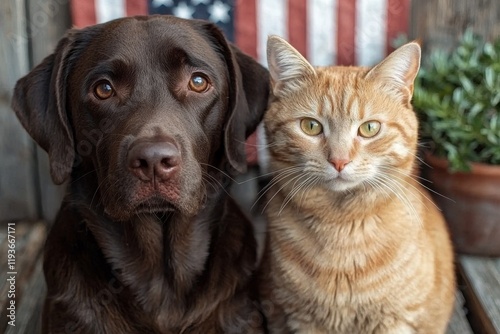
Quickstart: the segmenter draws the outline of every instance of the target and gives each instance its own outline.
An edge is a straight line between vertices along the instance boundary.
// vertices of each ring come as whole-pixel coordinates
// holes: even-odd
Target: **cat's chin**
[[[359,187],[360,183],[356,181],[347,180],[342,178],[336,178],[334,179],[328,181],[330,182],[325,183],[325,186],[330,190],[336,192],[341,192],[350,191],[354,189]]]

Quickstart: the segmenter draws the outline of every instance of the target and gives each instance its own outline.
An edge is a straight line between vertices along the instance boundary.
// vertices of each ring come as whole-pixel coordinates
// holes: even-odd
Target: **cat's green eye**
[[[305,118],[300,121],[300,126],[301,128],[304,133],[311,136],[315,136],[321,134],[323,130],[321,123],[316,120],[312,118]]]
[[[370,138],[375,136],[375,135],[379,133],[381,125],[380,122],[376,121],[367,121],[360,126],[358,131],[359,135],[366,138]]]

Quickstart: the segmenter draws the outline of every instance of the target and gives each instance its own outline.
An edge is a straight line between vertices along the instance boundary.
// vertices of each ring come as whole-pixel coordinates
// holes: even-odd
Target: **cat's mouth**
[[[327,181],[329,182],[327,182],[330,188],[335,191],[342,191],[350,189],[357,187],[360,183],[358,179],[355,179],[351,176],[346,174],[340,173],[335,174],[337,175],[331,175],[331,176]]]
[[[350,182],[354,182],[355,180],[351,174],[353,173],[348,173],[344,171],[339,172],[335,171],[335,172],[331,174],[332,176],[331,180],[333,181]]]

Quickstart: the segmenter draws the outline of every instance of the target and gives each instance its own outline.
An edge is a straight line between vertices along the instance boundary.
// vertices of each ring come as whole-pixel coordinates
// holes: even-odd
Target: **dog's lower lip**
[[[162,198],[158,197],[153,197],[143,201],[136,206],[134,210],[135,213],[153,213],[166,212],[175,211],[176,207],[170,202]]]

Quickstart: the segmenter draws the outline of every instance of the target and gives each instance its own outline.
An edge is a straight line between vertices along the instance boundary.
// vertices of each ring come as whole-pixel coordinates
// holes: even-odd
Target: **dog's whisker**
[[[73,180],[70,181],[70,184],[73,184],[85,177],[93,173],[97,173],[98,169],[94,169],[88,172],[83,174],[77,178]]]
[[[228,174],[220,169],[210,164],[200,162],[200,164],[214,169],[218,171],[223,174],[223,175],[227,177],[233,182],[237,183],[237,181],[232,177]]]
[[[209,186],[212,187],[212,190],[215,191],[217,190],[217,186],[213,183],[213,180],[209,177],[210,175],[204,171],[202,171],[202,177]]]
[[[90,203],[90,207],[92,207],[95,197],[99,191],[100,188],[102,184],[104,184],[109,177],[110,175],[109,173],[102,181],[98,183],[98,185],[95,190],[91,200]],[[100,196],[101,200],[102,202],[102,196]]]
[[[227,188],[222,184],[213,176],[207,173],[205,175],[209,177],[220,186],[220,187],[228,196],[232,198],[232,197],[225,188]]]
[[[263,144],[252,144],[248,142],[238,141],[240,140],[234,140],[237,142],[245,144],[246,146],[255,147],[262,149],[264,149],[268,148],[273,147],[279,144],[278,142],[267,143]]]

